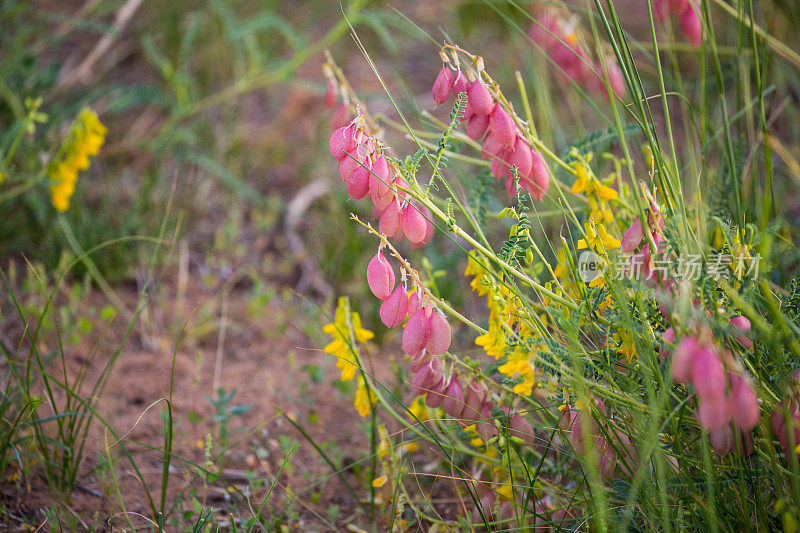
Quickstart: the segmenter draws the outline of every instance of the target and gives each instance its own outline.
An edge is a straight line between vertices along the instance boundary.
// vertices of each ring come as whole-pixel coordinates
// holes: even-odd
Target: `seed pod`
[[[437,311],[431,314],[428,324],[429,332],[429,339],[425,348],[433,355],[441,355],[449,348],[451,341],[451,330],[448,322],[444,315]]]
[[[331,130],[335,130],[339,128],[347,125],[350,121],[349,117],[350,113],[349,106],[342,101],[336,108],[332,114],[330,124]]]
[[[480,79],[476,79],[470,86],[468,90],[468,99],[471,110],[477,115],[488,115],[492,112],[493,104],[493,99],[491,93],[483,84]]]
[[[409,355],[416,354],[424,349],[427,344],[429,337],[429,332],[426,308],[419,308],[409,319],[404,328],[402,342],[405,353]]]
[[[489,117],[489,129],[501,144],[507,147],[514,145],[517,127],[510,115],[504,110],[498,101],[494,107]]]
[[[432,89],[432,95],[434,100],[437,105],[445,102],[450,95],[451,89],[453,84],[452,75],[447,65],[443,66],[434,83]]]
[[[394,290],[381,304],[379,314],[382,322],[389,328],[394,328],[400,325],[405,320],[408,308],[408,296],[401,282]]]
[[[409,204],[403,211],[402,225],[404,234],[412,244],[421,242],[424,240],[426,232],[426,219],[416,206]]]
[[[444,390],[444,396],[441,407],[449,415],[454,418],[460,418],[465,406],[461,382],[459,376],[456,374],[451,377]]]
[[[746,432],[752,430],[758,423],[760,416],[760,409],[757,396],[751,385],[746,377],[740,374],[730,373],[729,376],[731,395],[731,405],[733,416],[733,421],[739,429]]]
[[[388,237],[392,237],[400,231],[402,222],[402,214],[398,203],[396,199],[393,199],[387,207],[383,211],[379,219],[379,231]]]
[[[382,300],[388,297],[391,293],[394,286],[395,278],[392,267],[384,257],[380,249],[371,260],[368,265],[367,270],[367,279],[369,287],[375,296]]]
[[[698,14],[688,2],[681,16],[681,27],[689,42],[695,46],[699,46],[702,42],[702,35],[703,33],[701,20]]]
[[[703,347],[696,355],[691,364],[691,373],[692,379],[697,395],[704,399],[720,398],[724,396],[726,385],[725,372],[722,365],[713,348],[709,347]]]
[[[391,193],[390,182],[391,184],[391,174],[389,166],[385,157],[382,153],[376,159],[369,177],[369,188],[371,194],[379,197],[383,197]]]
[[[335,130],[331,135],[329,142],[329,148],[330,152],[337,160],[342,161],[346,156],[346,152],[350,152],[355,147],[356,143],[354,138],[352,125],[346,125]]]
[[[324,104],[326,109],[331,109],[335,105],[337,98],[337,93],[335,84],[333,80],[329,79],[327,84],[326,91],[324,95]]]
[[[368,165],[356,163],[347,181],[347,189],[350,196],[355,199],[362,199],[369,193],[369,186],[370,170]]]
[[[488,126],[488,115],[480,115],[476,113],[473,113],[467,122],[466,132],[468,136],[474,140],[478,140],[486,133]]]

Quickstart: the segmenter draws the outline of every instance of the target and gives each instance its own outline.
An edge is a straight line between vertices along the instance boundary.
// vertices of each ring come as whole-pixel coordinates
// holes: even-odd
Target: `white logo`
[[[577,268],[580,279],[585,282],[590,282],[603,275],[608,268],[608,262],[602,257],[590,251],[583,251],[579,257]]]

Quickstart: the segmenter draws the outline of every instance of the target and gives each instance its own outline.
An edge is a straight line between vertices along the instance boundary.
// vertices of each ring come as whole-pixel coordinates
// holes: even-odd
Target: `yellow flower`
[[[370,413],[372,408],[375,404],[377,399],[372,391],[366,384],[363,376],[359,376],[358,383],[354,405],[361,416],[366,417]]]
[[[576,171],[576,180],[572,186],[571,191],[578,194],[583,193],[588,197],[594,197],[598,199],[607,201],[616,200],[618,196],[618,192],[614,189],[605,185],[596,178],[588,173],[585,165],[581,161],[571,164]]]
[[[69,133],[62,150],[63,154],[59,159],[52,161],[47,171],[48,177],[51,181],[50,191],[52,204],[59,211],[66,211],[69,207],[71,198],[74,193],[78,172],[86,170],[90,167],[90,158],[97,155],[105,141],[107,129],[100,121],[95,112],[88,108],[84,108],[77,117]]]
[[[621,328],[617,336],[621,342],[620,346],[617,348],[617,352],[625,356],[628,362],[631,362],[637,358],[637,354],[633,334],[626,329]]]
[[[427,407],[424,403],[421,397],[416,397],[408,408],[411,414],[417,419],[421,422],[425,421],[429,419],[429,412]]]
[[[349,381],[355,378],[358,367],[356,347],[352,345],[350,337],[350,326],[347,320],[347,300],[340,297],[333,322],[324,326],[322,331],[332,336],[332,341],[323,350],[337,358],[336,367],[342,370],[340,381]],[[374,337],[374,333],[362,327],[360,317],[354,310],[350,315],[350,323],[353,327],[352,332],[356,342],[363,343]]]
[[[620,241],[612,235],[608,234],[604,224],[596,224],[590,221],[585,223],[584,227],[586,235],[586,239],[579,240],[577,249],[581,249],[590,247],[598,251],[604,251],[620,247]]]
[[[374,479],[372,482],[372,486],[376,488],[380,488],[384,486],[387,482],[389,478],[385,475],[383,475]]]

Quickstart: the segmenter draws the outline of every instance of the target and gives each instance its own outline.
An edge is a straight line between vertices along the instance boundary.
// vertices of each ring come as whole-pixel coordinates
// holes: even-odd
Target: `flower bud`
[[[724,396],[726,385],[725,372],[721,362],[712,347],[703,347],[695,356],[691,364],[691,380],[695,388],[697,395],[703,399],[720,398]]]
[[[416,395],[422,395],[437,387],[443,379],[443,374],[441,370],[441,362],[436,358],[431,358],[416,374],[412,380],[412,392]]]
[[[480,79],[476,79],[469,87],[468,92],[468,99],[470,107],[473,113],[477,115],[488,115],[492,112],[493,104],[493,99],[491,93],[483,84]]]
[[[702,23],[698,14],[692,6],[693,5],[687,3],[681,16],[681,27],[689,42],[695,46],[699,46],[702,42]]]
[[[747,432],[751,430],[757,425],[760,418],[760,408],[757,395],[746,377],[741,374],[729,373],[730,385],[730,398],[733,420],[739,430]]]
[[[531,446],[537,446],[537,438],[530,423],[520,414],[512,414],[509,420],[509,429],[512,436],[522,439],[525,443]]]
[[[465,406],[462,415],[466,420],[476,420],[480,414],[482,406],[486,398],[486,392],[482,385],[476,381],[470,380],[469,382],[464,384],[463,391]]]
[[[381,304],[379,314],[382,322],[389,328],[394,328],[400,325],[405,320],[408,308],[408,296],[402,282],[395,289]]]
[[[427,220],[416,206],[410,204],[403,210],[402,221],[402,227],[405,235],[411,243],[419,243],[424,240],[426,232],[426,224]]]
[[[395,279],[392,267],[384,257],[380,249],[371,260],[368,265],[367,272],[367,279],[369,287],[375,296],[382,300],[388,297],[391,293],[394,286]],[[416,350],[410,353],[415,353],[420,350]]]
[[[409,300],[408,315],[409,317],[415,314],[417,311],[423,307],[423,293],[416,289],[409,294]]]
[[[664,362],[671,353],[672,349],[670,345],[675,343],[675,332],[673,327],[668,327],[662,335],[662,346],[659,353],[659,358],[661,362]]]
[[[450,95],[451,89],[453,84],[452,75],[447,65],[443,66],[434,83],[432,89],[432,95],[434,100],[437,105],[445,102]]]
[[[324,105],[326,109],[331,109],[335,105],[337,98],[337,94],[336,87],[333,80],[329,78],[324,96]]]
[[[369,177],[369,187],[370,193],[373,198],[378,197],[385,197],[391,195],[392,191],[390,186],[392,179],[391,172],[387,161],[384,155],[380,154],[375,161],[372,168],[372,172]]]
[[[671,372],[671,376],[674,382],[679,383],[690,383],[692,374],[692,363],[701,349],[695,337],[692,336],[688,337],[684,337],[677,346],[674,354],[672,358]]]
[[[629,228],[624,232],[620,241],[620,252],[627,254],[632,253],[638,246],[644,238],[644,229],[641,220],[637,218]]]
[[[751,323],[745,316],[737,316],[730,319],[730,325],[733,326],[736,340],[744,346],[748,350],[752,348],[753,344],[752,340],[745,335],[751,330]]]
[[[336,107],[331,117],[330,126],[331,130],[335,130],[342,127],[347,125],[350,121],[349,115],[350,113],[349,106],[343,102]]]
[[[512,166],[517,166],[519,176],[521,177],[530,178],[532,174],[533,160],[531,149],[521,136],[517,136],[515,142],[513,149],[507,153],[507,163]]]
[[[474,140],[478,140],[486,133],[488,126],[488,115],[480,115],[474,112],[467,122],[466,132],[468,136]]]
[[[362,199],[368,194],[369,190],[370,169],[368,165],[364,164],[355,163],[355,166],[349,176],[347,182],[347,191],[350,196],[355,199]]]
[[[379,219],[379,231],[388,237],[392,237],[400,230],[402,222],[402,214],[398,203],[396,199],[393,199],[389,205],[384,209]]]
[[[342,161],[346,156],[346,152],[350,152],[355,147],[356,143],[353,134],[353,129],[351,125],[346,125],[335,130],[331,135],[329,142],[329,148],[330,152],[337,160]]]
[[[504,147],[513,146],[515,139],[517,128],[512,118],[503,108],[498,101],[494,106],[489,118],[489,129],[491,132]]]
[[[431,359],[431,355],[425,350],[421,350],[421,351],[411,357],[410,368],[412,372],[417,373],[422,368],[429,363]]]
[[[467,93],[469,88],[469,83],[466,76],[459,69],[453,77],[452,85],[452,89],[451,91],[454,97],[458,97],[461,92]]]
[[[447,414],[456,419],[460,418],[465,407],[465,402],[460,379],[458,375],[453,375],[448,382],[443,394],[444,394],[441,407]]]
[[[532,180],[526,180],[524,184],[525,188],[529,191],[533,199],[537,201],[541,201],[548,191],[550,179],[548,169],[543,157],[538,151],[532,150]]]
[[[449,348],[451,341],[451,330],[448,322],[444,315],[435,310],[431,315],[428,322],[429,332],[429,339],[425,348],[433,355],[441,355]]]
[[[708,398],[701,398],[697,413],[697,418],[701,425],[709,432],[717,431],[730,422],[732,415],[729,400],[723,396],[713,396]]]
[[[404,328],[402,342],[405,353],[410,355],[418,353],[427,345],[429,337],[428,318],[426,308],[420,308],[410,317]]]

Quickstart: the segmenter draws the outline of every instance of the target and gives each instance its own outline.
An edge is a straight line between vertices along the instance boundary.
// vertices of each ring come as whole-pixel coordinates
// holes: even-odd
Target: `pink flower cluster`
[[[533,42],[539,45],[544,52],[562,71],[566,78],[599,94],[608,95],[602,76],[603,68],[599,61],[593,61],[588,51],[580,43],[573,29],[574,24],[565,20],[556,10],[545,9],[540,12],[529,30],[529,36]],[[625,81],[621,70],[616,60],[612,55],[605,58],[609,86],[620,98],[626,94]]]
[[[412,390],[415,395],[426,395],[426,402],[429,407],[440,407],[449,415],[464,425],[474,424],[483,441],[489,440],[497,431],[491,421],[493,405],[484,386],[472,379],[463,383],[458,374],[451,372],[450,377],[446,376],[439,356],[446,352],[451,342],[451,330],[446,317],[429,302],[422,291],[417,289],[408,294],[402,282],[395,287],[395,273],[380,249],[371,260],[367,268],[367,279],[370,289],[375,296],[383,300],[379,313],[382,322],[389,328],[399,327],[405,321],[402,339],[403,350],[411,358]],[[521,439],[531,446],[535,443],[532,425],[520,414],[507,410],[510,435]]]
[[[442,104],[452,95],[457,96],[461,93],[467,93],[466,109],[460,121],[466,122],[466,132],[469,137],[477,141],[482,140],[482,158],[492,159],[491,170],[493,176],[497,179],[505,178],[506,189],[511,197],[516,197],[515,185],[511,167],[516,165],[520,186],[528,190],[537,202],[544,197],[549,187],[549,174],[545,161],[539,152],[533,149],[521,133],[512,117],[495,98],[480,78],[480,73],[476,78],[470,73],[471,82],[459,68],[454,75],[448,65],[444,65],[433,84],[432,95],[436,104]]]
[[[683,31],[688,40],[695,46],[699,46],[702,42],[702,22],[699,15],[689,0],[655,0],[654,5],[654,14],[658,20],[664,20],[673,14],[680,17],[680,24]]]
[[[800,395],[795,391],[800,383],[800,369],[795,371],[791,377],[791,384],[795,390],[792,396],[781,401],[773,410],[770,417],[770,423],[772,431],[777,437],[782,447],[787,454],[792,453],[792,440],[795,448],[800,444]]]
[[[720,455],[725,455],[734,449],[734,438],[740,439],[740,449],[749,454],[752,450],[752,438],[749,433],[758,423],[760,416],[760,408],[757,395],[745,374],[731,369],[734,365],[733,355],[728,349],[721,352],[708,340],[710,333],[702,330],[699,334],[685,337],[679,342],[672,357],[671,376],[676,383],[692,384],[698,401],[696,416],[699,422],[709,433],[711,444]],[[747,347],[752,342],[746,336],[751,324],[744,316],[732,318],[731,324],[739,341]],[[664,340],[675,339],[675,331],[670,327],[664,334]]]
[[[406,181],[393,170],[386,157],[379,141],[369,134],[363,116],[359,115],[349,123],[336,129],[330,137],[329,146],[330,153],[340,162],[340,175],[347,188],[348,194],[355,199],[361,199],[369,195],[379,216],[379,230],[388,237],[406,238],[414,245],[424,245],[433,237],[433,228],[428,210],[415,202],[398,188],[408,188]]]

